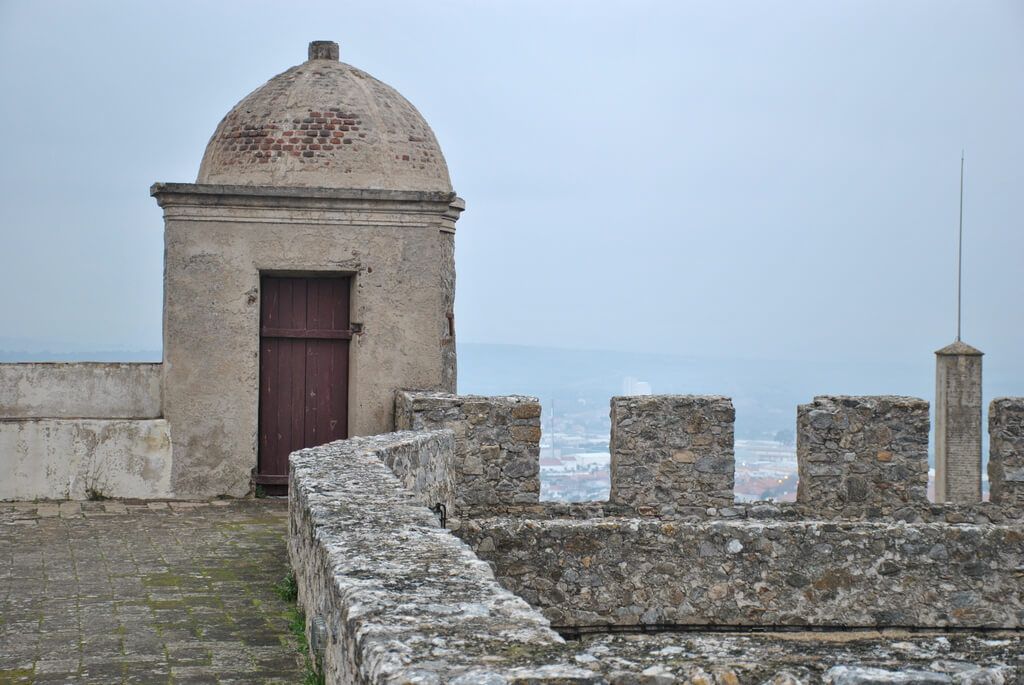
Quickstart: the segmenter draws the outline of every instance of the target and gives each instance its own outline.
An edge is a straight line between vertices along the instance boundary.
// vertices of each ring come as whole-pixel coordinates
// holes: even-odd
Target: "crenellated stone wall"
[[[536,398],[519,396],[490,397],[453,395],[445,393],[401,391],[396,393],[395,417],[397,430],[427,430],[450,429],[455,435],[455,454],[452,473],[456,490],[455,514],[468,506],[530,503],[539,501],[539,451],[541,406]]]
[[[799,405],[797,412],[798,501],[825,509],[839,510],[866,507],[887,507],[927,502],[929,414],[927,401],[915,398],[894,396],[819,396],[811,404]]]
[[[438,477],[410,477],[454,446],[450,434],[417,432],[355,438],[292,454],[289,547],[312,653],[327,683],[395,683],[632,685],[677,682],[736,684],[843,682],[1013,683],[1024,673],[1024,639],[1019,632],[925,632],[921,627],[1019,627],[1024,618],[1019,577],[1024,536],[1018,521],[1002,525],[963,525],[791,520],[785,507],[763,504],[706,510],[718,520],[686,521],[677,517],[539,520],[500,518],[465,520],[461,534],[497,571],[497,575],[420,504],[434,498],[401,485],[444,481],[439,469],[426,468]],[[656,635],[586,635],[602,628],[690,628]],[[774,628],[808,625],[841,627],[839,632],[772,632]],[[568,634],[583,634],[582,640],[566,642],[550,628],[549,618]],[[726,626],[759,628],[757,632],[724,635],[714,629]],[[912,626],[914,631],[878,632],[865,628]]]
[[[991,502],[1024,509],[1024,396],[1014,398],[997,398],[990,403],[989,412],[990,454],[988,468]]]
[[[483,477],[489,453],[500,456],[516,425],[538,426],[539,405],[525,398],[460,397],[433,393],[398,393],[396,413],[403,425],[418,429],[447,426],[456,435],[453,479],[458,515],[451,528],[492,565],[500,583],[539,608],[558,626],[570,629],[606,626],[807,626],[1019,629],[1024,626],[1024,588],[1017,571],[1024,566],[1024,509],[1007,499],[1015,481],[993,483],[1004,502],[964,505],[935,505],[927,502],[929,403],[915,398],[890,396],[820,397],[798,409],[799,500],[794,503],[733,501],[733,405],[728,398],[712,396],[617,397],[611,401],[612,496],[608,502],[572,504],[540,502],[533,498],[471,496],[480,492],[498,493],[495,477]],[[1016,476],[1024,402],[1007,400],[992,409],[994,467]],[[508,454],[536,460],[535,452],[511,449]]]
[[[679,507],[702,507],[726,506],[733,501],[735,463],[733,450],[735,412],[730,399],[717,396],[670,395],[614,397],[611,401],[610,471],[611,475],[610,501],[619,504],[652,509],[671,514]]]

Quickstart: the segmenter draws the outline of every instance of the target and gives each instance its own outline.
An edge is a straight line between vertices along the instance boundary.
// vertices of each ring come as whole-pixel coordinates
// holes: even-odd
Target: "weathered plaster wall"
[[[892,396],[820,396],[810,404],[798,406],[797,417],[798,501],[825,509],[835,509],[894,506],[898,503],[927,503],[929,414],[928,402],[916,398]]]
[[[731,400],[725,397],[705,396],[660,395],[656,396],[614,397],[611,401],[611,467],[610,502],[638,507],[652,507],[668,514],[679,506],[726,506],[734,500],[734,411]]]
[[[1024,561],[1024,531],[1020,526],[952,525],[939,523],[721,520],[715,521],[683,521],[642,519],[538,520],[496,518],[463,521],[458,534],[483,558],[492,563],[500,583],[539,608],[557,626],[572,626],[661,624],[755,626],[790,625],[827,626],[958,626],[1016,628],[1024,626],[1024,593],[1018,570]]]
[[[160,364],[138,363],[19,363],[15,364],[0,364],[0,419],[45,418],[79,418],[134,419],[157,418],[161,417]]]
[[[446,320],[442,282],[451,263],[443,257],[441,231],[452,231],[461,207],[452,194],[391,191],[360,191],[157,184],[153,189],[165,215],[164,413],[175,429],[172,486],[180,496],[244,495],[250,490],[250,472],[257,464],[259,279],[260,272],[352,274],[351,320],[364,326],[350,343],[350,433],[363,436],[393,429],[394,392],[401,387],[438,388],[445,384],[439,322]]]
[[[81,499],[97,495],[124,498],[168,498],[174,495],[171,485],[171,449],[169,425],[165,420],[85,419],[29,419],[25,420],[0,420],[0,500]]]
[[[539,451],[541,406],[536,398],[519,396],[490,397],[421,392],[399,391],[395,397],[396,427],[402,430],[425,430],[450,429],[455,434],[455,456],[453,474],[456,491],[455,517],[464,509],[476,505],[499,506],[503,504],[530,503],[539,501]]]
[[[1024,397],[994,399],[989,406],[990,456],[988,470],[990,485],[991,502],[1024,509]]]

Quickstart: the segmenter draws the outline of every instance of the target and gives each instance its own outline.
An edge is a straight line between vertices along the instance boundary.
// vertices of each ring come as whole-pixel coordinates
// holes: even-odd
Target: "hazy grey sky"
[[[436,0],[421,3],[59,2],[0,0],[0,129],[6,133],[0,183],[0,338],[71,340],[99,347],[160,348],[162,218],[147,189],[153,181],[193,181],[208,137],[229,107],[270,77],[303,60],[309,39],[337,39],[344,60],[396,87],[422,111],[441,141],[456,189],[468,202],[457,235],[459,336],[464,341],[675,352],[691,355],[868,360],[919,358],[953,340],[959,149],[967,150],[964,338],[987,352],[986,365],[1021,371],[1024,334],[1024,2],[485,2]]]

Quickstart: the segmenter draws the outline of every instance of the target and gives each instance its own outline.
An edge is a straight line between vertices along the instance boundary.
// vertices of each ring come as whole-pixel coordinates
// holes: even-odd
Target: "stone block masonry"
[[[453,478],[453,466],[455,446],[453,433],[449,430],[428,432],[401,432],[389,434],[376,440],[372,438],[336,443],[334,451],[337,458],[344,458],[347,452],[365,450],[378,442],[387,447],[378,452],[381,459],[396,476],[405,488],[416,495],[421,504],[430,508],[440,503],[450,510],[454,507],[455,490]]]
[[[903,504],[927,503],[929,414],[927,401],[915,398],[894,396],[820,396],[810,404],[798,406],[797,417],[798,501],[824,509],[889,508]]]
[[[990,454],[988,467],[991,502],[1024,509],[1024,397],[994,399],[990,404],[989,411]]]
[[[1019,525],[871,522],[718,520],[692,521],[622,518],[575,520],[538,520],[495,518],[466,521],[457,533],[494,567],[499,582],[537,607],[557,627],[647,626],[716,626],[915,627],[919,628],[972,627],[1018,629],[1024,626],[1024,594],[1018,572],[1024,562],[1024,533]]]
[[[537,398],[518,396],[490,397],[453,395],[445,393],[399,391],[396,395],[396,427],[400,430],[426,430],[451,429],[455,436],[455,452],[453,476],[456,491],[454,515],[469,506],[535,503],[539,500],[539,452],[541,407]]]
[[[734,500],[734,428],[735,412],[730,398],[716,396],[665,396],[614,397],[611,401],[611,483],[610,502],[672,514],[679,507],[693,506],[704,507],[727,506]]]

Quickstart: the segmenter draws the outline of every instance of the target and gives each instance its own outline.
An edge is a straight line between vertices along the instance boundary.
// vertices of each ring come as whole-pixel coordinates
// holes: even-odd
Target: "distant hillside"
[[[459,347],[459,392],[486,394],[520,393],[538,396],[547,407],[552,400],[567,411],[585,401],[607,414],[608,398],[622,392],[623,379],[628,376],[650,383],[653,393],[720,394],[732,397],[737,410],[737,438],[774,437],[778,432],[794,430],[796,406],[822,394],[894,394],[918,396],[932,401],[934,393],[934,354],[926,349],[914,363],[860,363],[778,360],[722,359],[612,351],[575,350],[492,344],[462,343]],[[1024,382],[1019,378],[1006,376],[987,370],[984,390],[986,399],[1001,395],[1024,394]]]

